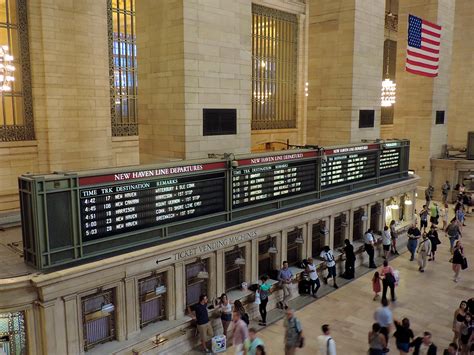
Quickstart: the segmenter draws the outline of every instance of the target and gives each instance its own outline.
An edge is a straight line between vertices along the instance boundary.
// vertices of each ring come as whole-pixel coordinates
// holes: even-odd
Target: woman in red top
[[[388,265],[388,261],[386,259],[383,263],[383,266],[381,270],[382,285],[383,285],[382,299],[386,299],[387,289],[390,288],[391,297],[392,301],[396,301],[395,292],[395,275],[394,271],[391,266]]]

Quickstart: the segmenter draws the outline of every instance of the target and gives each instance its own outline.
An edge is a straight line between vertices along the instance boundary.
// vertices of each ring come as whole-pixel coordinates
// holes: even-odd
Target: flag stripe
[[[423,27],[422,32],[423,34],[432,36],[436,38],[440,38],[442,34],[434,32],[424,28]]]
[[[439,57],[432,57],[425,54],[414,51],[413,48],[411,48],[407,50],[407,54],[410,58],[410,56],[419,58],[424,59],[431,62],[437,62],[439,61]]]
[[[433,69],[425,68],[417,65],[413,65],[408,63],[406,64],[406,68],[408,68],[413,70],[422,71],[431,74],[436,74],[438,73],[438,69]]]
[[[421,61],[416,61],[409,59],[407,59],[407,63],[409,64],[413,64],[411,65],[421,67],[423,68],[437,70],[438,68],[438,66],[428,64],[424,63]]]
[[[439,54],[439,50],[427,47],[428,46],[422,46],[420,49],[424,51],[426,51],[432,53]]]
[[[427,73],[423,71],[415,70],[411,69],[408,67],[406,67],[406,71],[411,73],[423,76],[430,77],[436,77],[439,75],[437,74],[433,74]]]
[[[434,23],[430,22],[426,20],[422,20],[423,25],[426,25],[435,29],[439,31],[441,31],[441,29],[442,27]]]
[[[440,45],[440,43],[441,42],[437,41],[432,40],[425,36],[422,36],[422,42],[428,43],[437,47],[441,46]]]
[[[437,67],[438,66],[438,62],[435,62],[428,60],[423,59],[418,57],[413,57],[415,56],[408,55],[407,57],[407,61],[409,60],[415,62],[423,63],[429,65]]]

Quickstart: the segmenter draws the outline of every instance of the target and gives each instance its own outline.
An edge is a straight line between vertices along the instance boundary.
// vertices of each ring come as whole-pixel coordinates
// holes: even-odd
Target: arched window
[[[111,89],[111,110],[112,136],[130,136],[138,134],[137,110],[137,74],[136,69],[137,65],[136,48],[135,21],[135,0],[108,0],[109,56],[110,85]]]
[[[27,5],[27,0],[2,0],[0,3],[0,44],[5,54],[0,60],[0,78],[6,77],[4,69],[7,63],[13,66],[15,70],[10,72],[7,76],[12,76],[13,80],[6,87],[0,84],[3,88],[0,93],[0,141],[10,141],[31,140],[35,140],[31,91],[28,32]],[[7,56],[13,56],[11,62]]]

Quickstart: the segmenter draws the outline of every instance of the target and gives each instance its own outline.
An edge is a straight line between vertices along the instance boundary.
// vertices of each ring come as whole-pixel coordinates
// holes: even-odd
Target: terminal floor
[[[395,319],[409,318],[416,337],[428,329],[433,335],[433,341],[438,347],[440,355],[452,339],[451,327],[453,314],[461,300],[474,297],[474,217],[468,217],[464,229],[463,243],[470,267],[462,272],[460,281],[455,284],[450,262],[449,241],[440,233],[442,244],[438,246],[436,261],[430,261],[425,273],[419,273],[417,261],[409,262],[409,253],[405,250],[403,254],[391,260],[390,265],[400,271],[401,283],[396,289],[397,301],[390,306]],[[338,279],[341,287],[337,290],[327,286],[320,289],[320,298],[314,301],[309,297],[299,297],[291,302],[291,306],[297,310],[296,315],[302,322],[306,340],[305,348],[297,350],[297,354],[319,354],[317,347],[317,339],[322,324],[328,323],[332,330],[331,336],[336,340],[338,355],[360,355],[367,354],[367,334],[373,322],[373,313],[380,303],[372,300],[373,296],[371,282],[373,271],[361,266],[358,271],[360,277],[344,285],[343,279]],[[284,332],[281,310],[274,310],[269,313],[270,325],[258,332],[258,336],[265,342],[265,347],[269,355],[284,354],[283,342]],[[398,354],[393,337],[391,337],[389,354]],[[224,354],[233,354],[235,349],[231,347]],[[258,320],[251,322],[251,326],[255,326]],[[381,258],[376,264],[381,264]],[[198,354],[194,351],[189,354]]]

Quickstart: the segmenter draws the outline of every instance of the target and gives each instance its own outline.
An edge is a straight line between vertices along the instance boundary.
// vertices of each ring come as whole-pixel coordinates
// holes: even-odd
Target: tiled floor
[[[474,296],[474,217],[467,217],[463,241],[470,268],[462,272],[460,283],[453,282],[449,250],[449,242],[443,233],[439,234],[442,244],[438,246],[436,261],[430,262],[425,273],[419,273],[416,261],[410,262],[407,252],[389,263],[400,272],[401,281],[396,290],[398,300],[391,307],[395,319],[409,318],[416,337],[426,330],[432,331],[434,343],[438,345],[439,355],[452,339],[451,327],[453,314],[460,301]],[[373,314],[379,303],[372,300],[371,284],[373,270],[337,290],[329,287],[321,290],[321,294],[332,291],[327,295],[305,306],[311,300],[303,296],[294,301],[293,306],[299,310],[295,313],[302,322],[306,338],[306,348],[296,350],[298,354],[318,354],[317,339],[322,324],[329,323],[332,329],[332,336],[336,341],[338,355],[360,355],[367,354],[367,334],[373,322]],[[257,333],[265,342],[267,354],[283,354],[283,340],[284,330],[281,319],[283,311],[273,310],[269,318],[275,323]],[[392,337],[390,343],[390,354],[398,354]],[[234,349],[230,348],[223,354],[234,354]],[[369,271],[362,267],[359,272]],[[341,278],[340,287],[344,283]]]

